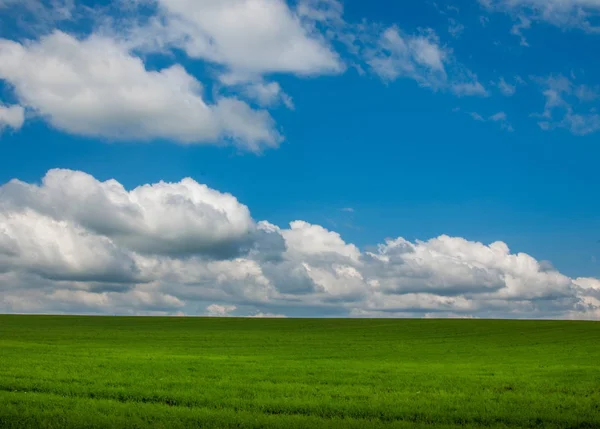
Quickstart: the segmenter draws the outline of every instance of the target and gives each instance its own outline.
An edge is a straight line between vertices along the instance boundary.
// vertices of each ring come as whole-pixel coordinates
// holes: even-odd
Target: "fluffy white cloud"
[[[258,313],[246,316],[246,317],[253,318],[286,318],[286,316],[281,314],[277,314],[267,313],[258,312]]]
[[[592,278],[587,278],[579,277],[581,278],[574,279],[574,284],[579,287],[587,291],[600,293],[600,279]]]
[[[206,307],[206,315],[212,317],[237,317],[231,314],[231,313],[239,309],[234,305],[226,305],[212,304]],[[286,318],[286,316],[281,314],[265,313],[259,311],[250,315],[240,316],[238,317],[259,318]]]
[[[0,208],[11,213],[32,209],[46,216],[76,225],[94,233],[108,238],[119,246],[140,253],[175,255],[188,255],[201,254],[206,256],[223,258],[234,255],[250,243],[255,226],[247,207],[239,203],[234,196],[218,192],[188,178],[176,183],[159,183],[141,186],[129,191],[113,179],[102,183],[86,173],[67,170],[50,170],[43,179],[41,186],[29,184],[14,180],[0,188]]]
[[[290,224],[290,229],[280,231],[286,242],[288,253],[319,258],[319,259],[326,258],[330,255],[346,258],[351,261],[358,261],[360,253],[357,247],[352,244],[346,244],[338,233],[327,230],[321,226],[317,225],[313,225],[303,221],[295,221]]]
[[[18,105],[7,106],[0,104],[0,131],[7,127],[17,130],[21,128],[24,122],[25,118],[24,111],[23,107]]]
[[[235,98],[218,97],[213,105],[203,99],[203,86],[178,64],[158,71],[148,71],[141,59],[129,53],[125,47],[108,38],[96,35],[80,40],[62,32],[56,31],[36,42],[20,43],[0,38],[0,77],[12,85],[20,102],[48,120],[54,127],[75,134],[121,139],[144,140],[157,138],[174,140],[184,143],[215,143],[223,139],[232,141],[241,147],[256,151],[266,146],[277,146],[281,138],[270,115],[265,111],[257,111]]]
[[[325,39],[319,33],[310,31],[297,14],[282,0],[156,0],[162,19],[153,20],[152,25],[140,31],[138,43],[147,48],[154,49],[158,46],[171,45],[181,47],[190,57],[199,58],[222,65],[232,71],[254,75],[276,72],[285,72],[303,75],[309,75],[327,73],[339,73],[345,69],[337,53],[331,49]]]
[[[140,279],[140,272],[134,260],[128,253],[117,246],[108,238],[94,234],[76,224],[61,220],[57,220],[28,208],[12,211],[4,209],[0,213],[0,272],[4,270],[33,272],[45,278],[61,280],[114,282],[133,282]]]
[[[373,277],[377,282],[377,289],[383,292],[403,292],[410,293],[427,292],[439,295],[463,295],[484,294],[487,298],[496,297],[507,299],[530,299],[557,295],[570,295],[571,280],[553,271],[545,271],[538,261],[526,254],[511,254],[505,243],[499,242],[493,243],[488,246],[455,237],[442,236],[425,242],[411,243],[401,238],[389,241],[379,247],[377,252],[367,254],[373,261],[369,266],[374,270]]]
[[[569,278],[527,254],[511,252],[505,243],[482,244],[457,237],[442,236],[425,241],[410,242],[402,238],[390,239],[368,252],[344,241],[338,233],[301,221],[293,221],[288,228],[280,228],[265,221],[254,223],[247,208],[230,195],[220,193],[190,179],[170,184],[161,182],[127,191],[116,180],[101,182],[79,171],[51,170],[39,186],[14,180],[0,188],[0,312],[58,312],[132,314],[197,314],[228,315],[234,313],[273,317],[277,315],[340,315],[382,317],[426,316],[431,317],[505,317],[600,318],[600,280],[591,278]]]
[[[111,314],[154,315],[182,315],[179,309],[185,306],[183,302],[176,297],[142,289],[137,289],[125,292],[92,292],[83,290],[61,289],[58,285],[55,290],[32,290],[10,291],[0,298],[0,307],[10,308],[12,312],[23,313],[56,313],[79,314]]]
[[[235,311],[238,308],[234,305],[226,305],[210,304],[206,309],[207,315],[217,317],[222,317],[229,316],[231,312]]]
[[[274,79],[282,73],[305,76],[342,73],[349,66],[363,73],[366,68],[387,81],[406,77],[435,90],[446,90],[458,96],[487,96],[488,92],[475,75],[457,61],[452,52],[430,28],[411,35],[394,26],[386,29],[382,24],[368,21],[345,22],[342,4],[336,0],[303,0],[291,3],[281,0],[137,0],[133,2],[116,2],[104,8],[81,7],[69,0],[61,0],[45,5],[33,1],[19,2],[5,0],[0,5],[15,15],[27,10],[36,17],[41,27],[29,28],[30,41],[0,39],[0,78],[10,85],[22,107],[0,109],[0,126],[18,127],[24,109],[45,119],[56,128],[73,134],[117,140],[144,141],[160,139],[183,143],[232,144],[256,152],[268,147],[277,147],[283,138],[267,108],[282,104],[293,110],[293,100]],[[178,63],[155,71],[138,55],[159,53],[174,59],[174,53],[183,51],[189,59],[202,61],[210,73],[201,80],[211,83],[208,90]],[[86,37],[75,37],[60,31],[65,21],[94,23],[93,32]],[[454,21],[451,31],[456,36],[462,27]],[[208,76],[216,77],[215,82],[209,82]]]
[[[573,282],[578,289],[581,299],[577,305],[575,310],[570,312],[568,316],[570,318],[576,319],[583,318],[596,320],[600,320],[600,279],[592,278],[578,278],[573,280]]]

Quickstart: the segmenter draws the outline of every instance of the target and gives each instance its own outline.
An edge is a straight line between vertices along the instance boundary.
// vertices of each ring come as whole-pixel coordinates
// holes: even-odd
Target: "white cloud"
[[[210,317],[236,317],[259,318],[286,318],[286,316],[281,314],[267,313],[259,311],[245,316],[235,316],[231,314],[231,313],[239,309],[234,305],[226,305],[212,304],[206,307],[206,315]]]
[[[473,119],[477,121],[484,122],[485,120],[479,113],[475,112],[470,112],[469,114]]]
[[[530,21],[528,20],[544,21],[560,27],[567,28],[571,27],[580,28],[587,31],[597,32],[599,28],[594,22],[596,18],[600,15],[600,0],[478,0],[481,5],[490,10],[504,11],[512,14],[521,21],[520,28],[528,28],[529,24],[523,25],[523,20]],[[519,28],[514,34],[520,34]]]
[[[328,22],[333,23],[342,21],[343,9],[343,4],[337,0],[299,0],[297,3],[296,13],[301,17],[306,19],[307,18],[315,22]]]
[[[489,118],[490,121],[499,123],[503,129],[505,129],[508,131],[513,131],[513,127],[512,126],[508,121],[507,116],[505,112],[498,112],[498,113],[491,115]]]
[[[53,0],[49,1],[31,0],[0,0],[0,10],[2,10],[3,17],[10,20],[15,25],[29,34],[34,33],[45,33],[52,30],[57,24],[72,19],[76,12],[75,0]]]
[[[578,286],[586,290],[591,291],[596,291],[600,293],[600,279],[592,278],[587,278],[582,277],[574,279],[574,283]]]
[[[360,256],[360,252],[357,247],[351,244],[346,244],[338,233],[327,230],[321,226],[317,225],[313,225],[303,221],[295,221],[290,224],[290,229],[281,231],[287,246],[288,252],[304,255],[312,257],[316,256],[320,258],[329,255],[334,255],[343,257],[353,261],[358,261]]]
[[[585,135],[594,133],[600,130],[600,117],[595,106],[590,107],[589,104],[598,98],[598,90],[584,85],[577,85],[563,75],[551,76],[541,79],[537,79],[542,89],[542,93],[545,99],[544,112],[532,115],[539,118],[538,125],[544,130],[559,128],[564,128],[576,135]]]
[[[83,290],[63,289],[58,288],[52,291],[32,290],[23,290],[16,293],[10,292],[0,298],[0,307],[9,308],[14,312],[23,313],[107,314],[156,315],[160,316],[171,315],[182,315],[180,310],[185,304],[176,297],[158,292],[140,289],[124,292],[92,292]]]
[[[518,22],[514,24],[511,28],[510,32],[514,35],[519,37],[521,46],[528,47],[529,45],[525,36],[524,36],[522,31],[531,28],[531,20],[523,15],[518,15]]]
[[[92,233],[76,224],[61,220],[57,220],[28,208],[13,210],[4,207],[0,214],[0,273],[4,270],[33,272],[45,278],[72,281],[98,281],[115,283],[138,282],[142,277],[133,257],[126,251],[121,249],[106,237]]]
[[[456,82],[451,84],[451,88],[452,92],[459,96],[489,96],[488,92],[481,83],[478,82],[476,77],[473,77],[474,80],[470,82]]]
[[[505,113],[503,112],[499,112],[491,116],[490,117],[489,119],[493,121],[505,121],[507,117]]]
[[[455,19],[453,18],[449,18],[449,24],[448,31],[451,36],[455,38],[459,38],[462,34],[464,31],[465,27]]]
[[[289,228],[280,228],[265,221],[254,224],[247,209],[233,198],[186,179],[174,184],[158,183],[126,191],[116,180],[101,182],[81,172],[51,170],[40,186],[13,181],[0,189],[0,312],[61,312],[125,314],[197,314],[204,311],[214,315],[246,314],[271,317],[292,314],[389,317],[455,317],[600,318],[600,280],[591,278],[571,279],[529,255],[511,252],[504,242],[485,244],[445,235],[425,241],[410,242],[400,237],[387,240],[371,251],[362,251],[335,232],[303,221],[292,222]],[[223,241],[230,245],[223,253]]]
[[[344,21],[342,4],[336,0],[303,0],[290,4],[282,0],[145,0],[112,4],[106,8],[86,8],[67,0],[60,0],[47,7],[29,1],[22,3],[5,1],[3,5],[16,14],[21,10],[28,10],[44,22],[43,28],[30,32],[34,40],[24,42],[0,39],[0,77],[12,87],[20,104],[30,112],[43,118],[56,128],[70,133],[113,140],[144,141],[160,139],[184,143],[222,144],[229,143],[254,152],[279,145],[283,138],[267,109],[281,104],[294,109],[292,98],[275,79],[276,74],[311,76],[343,73],[348,66],[364,74],[367,68],[387,81],[407,77],[432,90],[446,90],[458,96],[484,96],[488,93],[476,76],[454,58],[452,51],[430,28],[409,36],[395,26],[385,29],[381,24],[365,20],[353,23]],[[190,60],[203,60],[214,80],[208,90],[179,64],[152,71],[138,54],[159,53],[173,60],[181,49]],[[63,20],[94,22],[94,33],[84,38],[76,38],[55,28]],[[451,17],[451,33],[457,36],[463,27]]]
[[[500,124],[501,128],[511,132],[515,130],[513,128],[508,119],[508,118],[505,112],[498,112],[486,118],[476,112],[470,112],[469,115],[475,120],[481,122],[494,122]]]
[[[286,316],[281,314],[277,314],[269,313],[258,312],[258,313],[246,316],[246,317],[253,318],[286,318]]]
[[[507,97],[513,96],[516,92],[516,86],[514,85],[509,84],[504,78],[505,77],[501,77],[496,85],[502,94]]]
[[[25,120],[25,116],[23,107],[18,105],[6,106],[0,103],[0,131],[7,127],[17,130],[21,128]]]
[[[459,64],[453,56],[452,51],[441,43],[439,38],[433,30],[428,30],[421,34],[415,35],[406,35],[397,26],[392,26],[383,31],[372,48],[367,49],[364,55],[368,64],[376,74],[386,81],[393,81],[399,78],[409,78],[414,80],[422,86],[432,88],[433,90],[448,89],[458,96],[487,96],[487,90],[477,81],[477,76]]]
[[[226,305],[212,304],[206,307],[207,315],[214,317],[223,317],[230,316],[230,313],[236,310],[238,308],[234,305]]]
[[[158,71],[147,71],[141,59],[130,54],[124,47],[105,37],[93,35],[82,41],[58,30],[36,42],[21,43],[0,39],[0,77],[13,85],[20,102],[48,120],[54,127],[75,134],[121,139],[144,140],[156,138],[169,139],[185,143],[215,143],[222,139],[229,139],[241,147],[255,151],[264,147],[277,146],[281,139],[269,114],[265,111],[255,111],[246,104],[234,98],[218,98],[213,105],[204,102],[202,85],[178,64]]]
[[[305,75],[342,72],[345,68],[338,55],[329,47],[327,42],[319,33],[311,32],[296,13],[282,0],[156,0],[164,25],[155,20],[155,26],[146,29],[140,34],[142,44],[173,45],[181,47],[190,57],[199,58],[222,65],[232,71],[259,75],[267,73],[284,72]]]
[[[387,80],[394,80],[400,77],[410,77],[425,86],[439,87],[446,79],[446,73],[444,64],[449,54],[445,48],[440,45],[438,37],[432,32],[426,35],[410,36],[402,35],[398,27],[390,27],[382,33],[377,49],[373,52],[368,62],[378,75]]]
[[[128,191],[119,183],[113,180],[102,182],[82,172],[56,169],[49,171],[43,179],[41,186],[12,181],[0,188],[0,208],[9,207],[4,210],[23,210],[32,208],[46,216],[80,225],[87,230],[108,238],[122,247],[136,252],[175,255],[203,254],[208,256],[221,257],[234,255],[249,241],[254,229],[254,223],[247,207],[239,203],[235,197],[215,191],[188,178],[176,183],[161,182],[151,185],[144,185]]]
[[[592,278],[578,278],[573,281],[577,288],[578,286],[582,298],[576,309],[569,314],[568,318],[578,319],[582,318],[596,320],[600,320],[600,279]]]
[[[276,82],[253,81],[249,82],[245,82],[234,86],[249,99],[254,101],[261,106],[265,106],[267,107],[276,105],[280,103],[284,104],[288,109],[294,109],[294,106],[292,98],[282,90],[281,86]]]

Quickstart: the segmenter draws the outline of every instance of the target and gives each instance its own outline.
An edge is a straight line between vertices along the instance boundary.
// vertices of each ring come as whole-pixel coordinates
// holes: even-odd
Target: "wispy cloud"
[[[517,21],[511,32],[519,36],[522,44],[526,45],[526,40],[522,34],[522,30],[530,28],[532,21],[543,21],[562,28],[578,28],[590,32],[599,32],[600,28],[597,24],[597,19],[600,15],[600,2],[596,0],[478,0],[482,7],[490,11],[506,12],[514,16]]]
[[[504,78],[505,77],[501,77],[497,83],[496,84],[496,85],[502,94],[507,97],[513,96],[516,92],[516,85],[509,84]]]
[[[513,127],[508,121],[506,113],[501,111],[491,115],[487,117],[487,118],[476,112],[468,112],[469,116],[470,116],[475,120],[479,122],[494,122],[500,124],[501,128],[505,130],[510,132],[514,131]]]
[[[586,135],[600,131],[600,114],[598,114],[597,107],[593,102],[597,100],[600,94],[600,89],[581,84],[578,85],[563,75],[552,75],[545,78],[536,78],[545,99],[544,109],[542,113],[536,113],[531,116],[539,118],[538,123],[541,129],[548,130],[559,128],[564,128],[576,135]]]

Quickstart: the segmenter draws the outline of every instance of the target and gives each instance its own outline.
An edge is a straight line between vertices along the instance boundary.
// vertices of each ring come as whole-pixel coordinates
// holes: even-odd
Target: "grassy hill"
[[[600,428],[600,323],[551,321],[425,320],[251,319],[42,316],[0,316],[0,427],[19,428],[147,427],[166,428],[330,428],[479,427],[502,428]]]

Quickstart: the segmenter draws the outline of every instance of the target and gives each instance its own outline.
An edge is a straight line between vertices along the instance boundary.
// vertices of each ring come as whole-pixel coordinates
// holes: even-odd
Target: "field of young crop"
[[[391,320],[156,318],[45,316],[0,316],[0,428],[194,428],[406,428],[410,427],[569,428],[600,428],[600,323],[586,322],[457,320]]]

